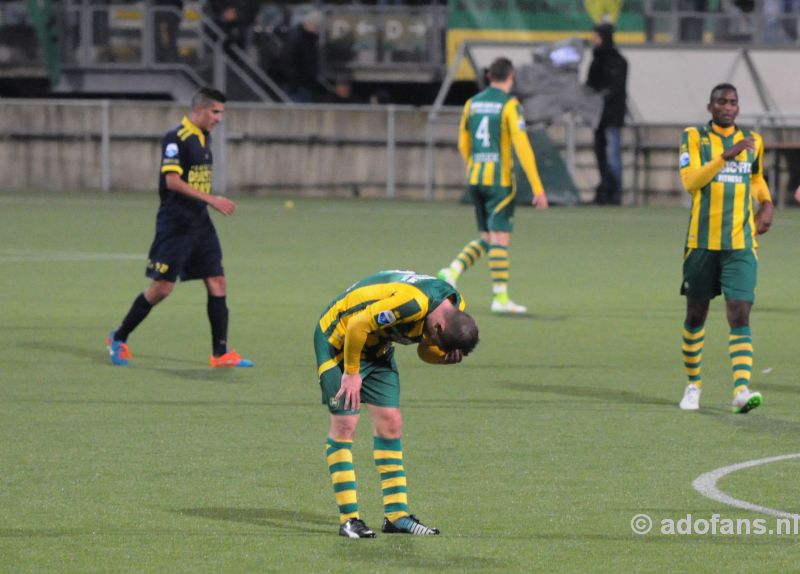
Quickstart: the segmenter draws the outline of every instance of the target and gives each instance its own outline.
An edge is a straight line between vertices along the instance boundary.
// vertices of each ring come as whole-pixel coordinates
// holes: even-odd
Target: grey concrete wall
[[[343,107],[262,107],[230,105],[226,111],[224,134],[227,142],[225,169],[228,193],[237,194],[324,195],[382,197],[386,195],[389,157],[387,153],[388,115],[387,109]],[[32,101],[0,101],[0,188],[95,189],[101,188],[101,143],[102,111],[98,102]],[[156,188],[159,165],[159,141],[165,131],[178,124],[186,109],[175,105],[147,103],[112,102],[110,106],[110,189],[153,192]],[[625,128],[624,183],[627,204],[645,200],[652,204],[680,204],[684,199],[677,173],[677,151],[682,125],[638,127],[639,139],[649,151],[633,152],[637,129]],[[427,110],[408,108],[395,110],[395,150],[396,197],[423,198],[425,193]],[[431,128],[434,141],[434,199],[458,198],[462,195],[464,167],[456,148],[457,125],[460,110],[449,108]],[[583,127],[576,131],[577,149],[574,178],[584,200],[591,200],[597,180],[591,129]],[[547,131],[558,145],[565,145],[566,131],[556,124]],[[798,140],[800,130],[780,134],[784,141]],[[774,130],[763,130],[767,142],[778,140],[778,132]]]

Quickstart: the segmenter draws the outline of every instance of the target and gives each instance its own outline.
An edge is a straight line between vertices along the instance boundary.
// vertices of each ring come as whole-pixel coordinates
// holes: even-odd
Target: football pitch
[[[678,294],[687,209],[554,208],[546,212],[518,209],[511,256],[511,297],[530,308],[528,317],[491,316],[489,274],[485,261],[462,276],[459,287],[480,327],[481,343],[461,365],[435,367],[418,361],[414,347],[398,347],[405,425],[403,442],[411,511],[443,533],[431,538],[380,534],[372,541],[337,537],[337,511],[323,454],[329,414],[320,403],[312,344],[313,327],[327,303],[353,282],[377,270],[397,268],[435,274],[475,235],[471,209],[463,205],[363,200],[296,200],[292,210],[274,198],[239,198],[234,217],[213,216],[222,242],[229,294],[231,346],[255,362],[255,369],[210,370],[210,336],[202,282],[182,283],[129,338],[133,358],[128,368],[112,368],[102,342],[147,283],[143,273],[157,206],[157,194],[64,194],[0,192],[1,373],[0,378],[0,572],[771,572],[795,570],[800,528],[800,458],[769,459],[800,452],[800,386],[797,377],[800,306],[800,210],[777,210],[772,231],[761,240],[757,301],[751,317],[755,349],[752,388],[764,393],[765,405],[746,415],[731,415],[731,382],[723,302],[712,302],[703,359],[705,383],[700,412],[682,412],[677,407],[685,381],[679,344],[685,302]],[[371,425],[365,413],[354,448],[362,518],[375,530],[382,521],[381,492],[372,459]],[[719,468],[717,475],[697,491],[692,482]],[[780,516],[795,530],[777,532]]]

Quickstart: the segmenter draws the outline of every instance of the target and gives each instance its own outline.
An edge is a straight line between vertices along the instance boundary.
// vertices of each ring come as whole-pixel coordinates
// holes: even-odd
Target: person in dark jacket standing
[[[318,97],[319,53],[319,33],[323,15],[315,9],[305,15],[300,23],[293,27],[288,36],[282,55],[283,66],[286,79],[286,91],[293,101],[299,103],[310,103],[316,101]]]
[[[619,205],[622,200],[622,174],[621,129],[624,124],[626,105],[627,62],[614,45],[613,36],[614,29],[611,24],[603,23],[595,26],[593,37],[593,58],[588,74],[587,85],[604,95],[604,104],[601,118],[594,135],[594,145],[600,177],[600,181],[596,190],[595,203]]]

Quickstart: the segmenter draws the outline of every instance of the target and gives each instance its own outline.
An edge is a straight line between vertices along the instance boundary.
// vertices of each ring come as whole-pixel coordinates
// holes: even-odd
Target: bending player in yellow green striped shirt
[[[473,318],[463,312],[465,304],[457,290],[443,281],[411,271],[392,270],[380,272],[360,280],[334,299],[322,315],[316,327],[314,339],[322,401],[330,410],[330,429],[326,445],[326,456],[339,514],[341,536],[352,538],[373,538],[375,534],[360,517],[352,447],[362,402],[367,406],[374,427],[373,458],[380,476],[384,507],[384,520],[381,531],[388,534],[437,535],[439,530],[422,524],[409,510],[406,479],[401,441],[400,383],[392,343],[416,344],[419,357],[426,362],[438,364],[458,363],[473,350],[478,341],[478,328]]]
[[[733,412],[745,413],[761,405],[763,401],[761,394],[748,389],[753,363],[753,349],[749,318],[754,299],[757,272],[756,235],[765,233],[772,223],[773,209],[770,193],[763,176],[763,140],[759,134],[738,127],[735,123],[739,110],[737,89],[732,85],[725,83],[713,87],[707,108],[713,119],[704,126],[685,128],[682,138],[679,161],[682,184],[693,198],[685,249],[681,293],[687,297],[687,310],[683,330],[682,352],[688,382],[679,407],[684,410],[698,410],[702,386],[702,354],[705,337],[705,324],[711,299],[722,293],[726,300],[726,309],[730,330],[728,345],[734,386]],[[757,214],[753,214],[753,198],[762,204]]]

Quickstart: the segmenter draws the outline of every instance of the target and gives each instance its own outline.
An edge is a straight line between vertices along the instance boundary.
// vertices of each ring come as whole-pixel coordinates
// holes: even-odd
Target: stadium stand
[[[223,33],[198,2],[185,2],[182,10],[148,1],[131,3],[45,0],[36,4],[40,13],[32,13],[26,1],[0,3],[0,95],[161,99],[184,103],[197,85],[209,83],[226,90],[235,101],[253,103],[230,106],[228,127],[218,145],[250,158],[279,144],[289,153],[319,154],[328,163],[345,149],[354,168],[348,180],[324,180],[324,175],[304,169],[282,179],[247,169],[231,170],[223,184],[236,191],[411,195],[431,198],[459,196],[461,171],[453,137],[458,105],[476,89],[475,78],[488,59],[502,52],[524,68],[542,40],[498,44],[468,42],[474,78],[460,79],[454,69],[455,53],[448,56],[449,8],[443,4],[383,5],[353,3],[266,3],[254,13],[243,45],[225,46]],[[619,35],[622,51],[630,63],[629,88],[631,121],[625,129],[624,182],[627,203],[674,202],[681,196],[674,163],[675,147],[681,127],[703,120],[709,82],[731,81],[740,88],[743,120],[764,133],[771,173],[780,201],[797,177],[794,169],[800,123],[800,80],[794,73],[798,14],[766,15],[759,0],[746,12],[726,0],[704,2],[705,9],[678,9],[684,2],[641,1],[639,22]],[[57,137],[85,145],[80,157],[93,159],[84,167],[62,166],[83,174],[73,184],[106,189],[121,186],[148,189],[150,181],[138,182],[136,173],[149,173],[149,166],[132,167],[128,178],[113,159],[119,151],[137,145],[146,157],[161,127],[131,126],[112,102],[5,102],[25,117],[44,106],[58,118],[80,108],[89,126],[84,134],[70,127],[67,118],[44,127],[8,116],[0,127],[0,148],[9,159],[51,157]],[[288,30],[313,9],[322,15],[319,60],[322,86],[345,73],[361,96],[374,95],[373,101],[421,104],[431,108],[321,105],[302,109],[309,121],[283,123],[275,111],[287,98],[281,85],[281,51]],[[561,153],[570,176],[583,195],[595,185],[590,130],[580,115],[564,114],[538,126]],[[154,50],[155,21],[165,14],[180,15],[177,61],[164,61]],[[548,34],[549,41],[574,39],[579,47],[589,32],[567,29]],[[3,178],[11,185],[46,185],[32,172]],[[261,129],[251,134],[237,118],[240,114]],[[589,58],[583,58],[577,77],[584,78]],[[318,122],[328,122],[344,131],[320,129]],[[170,109],[174,103],[153,104],[151,109]],[[400,165],[414,165],[414,170],[397,170]],[[784,34],[775,37],[776,22]],[[267,119],[282,128],[267,127]],[[290,105],[284,111],[302,110]]]

